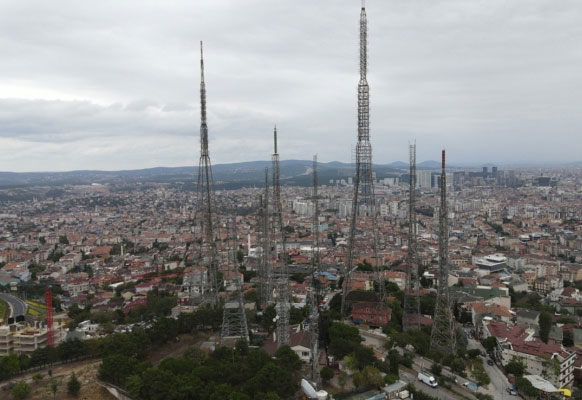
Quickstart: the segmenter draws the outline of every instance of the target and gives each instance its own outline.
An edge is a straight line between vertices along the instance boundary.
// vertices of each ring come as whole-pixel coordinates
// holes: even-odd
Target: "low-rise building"
[[[380,302],[370,302],[363,301],[359,302],[354,302],[352,306],[352,320],[356,323],[361,323],[378,327],[387,324],[391,319],[391,308]]]
[[[574,377],[574,364],[576,357],[576,352],[565,349],[561,344],[544,343],[536,337],[534,329],[517,326],[511,326],[503,322],[489,321],[485,326],[484,332],[485,337],[494,336],[497,342],[496,356],[503,366],[515,359],[523,362],[526,367],[527,373],[542,376],[558,388],[567,387],[572,384]]]

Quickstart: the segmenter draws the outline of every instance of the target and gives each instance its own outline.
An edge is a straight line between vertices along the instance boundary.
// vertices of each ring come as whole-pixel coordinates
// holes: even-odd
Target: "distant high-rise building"
[[[433,172],[424,170],[422,171],[417,171],[417,187],[422,188],[431,188],[432,186],[432,173]]]
[[[486,167],[482,167],[482,176],[485,180],[488,176],[488,167],[484,166]]]

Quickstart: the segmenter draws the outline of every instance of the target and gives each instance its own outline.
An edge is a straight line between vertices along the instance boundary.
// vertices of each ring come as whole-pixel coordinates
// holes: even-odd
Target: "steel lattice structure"
[[[383,301],[385,294],[385,288],[383,275],[379,270],[377,221],[376,204],[372,166],[372,150],[369,135],[369,86],[367,80],[367,19],[364,2],[362,5],[360,19],[360,79],[358,85],[358,139],[356,147],[356,160],[355,173],[353,181],[353,192],[347,260],[347,265],[344,271],[344,277],[341,307],[342,317],[345,317],[346,309],[346,298],[351,288],[351,274],[355,270],[354,263],[356,224],[358,216],[371,218],[372,224],[372,240],[373,254],[380,291],[380,296]]]
[[[455,354],[456,341],[453,314],[451,307],[450,294],[448,283],[449,264],[448,261],[448,216],[446,186],[445,151],[443,149],[442,154],[441,193],[439,216],[439,259],[438,290],[431,336],[431,349],[437,349],[449,354]]]
[[[420,329],[420,301],[419,296],[420,286],[419,265],[417,249],[417,225],[416,202],[416,184],[417,180],[416,171],[416,144],[409,144],[409,165],[410,169],[409,196],[409,221],[408,238],[407,259],[406,257],[407,272],[405,289],[404,306],[403,329]]]
[[[232,300],[225,303],[223,313],[223,318],[220,341],[222,346],[233,340],[243,339],[249,342],[249,336],[240,279],[239,278],[239,272],[237,266],[237,250],[236,227],[236,221],[233,216],[231,223],[230,236],[231,243],[230,246],[232,269],[234,275],[233,279],[235,287]]]
[[[265,182],[264,195],[260,199],[260,212],[261,248],[262,246],[261,262],[259,272],[260,285],[259,288],[259,301],[262,308],[265,309],[272,298],[272,292],[273,288],[272,281],[271,256],[271,230],[269,212],[269,191],[268,168],[265,168]]]
[[[204,237],[203,242],[203,256],[207,263],[208,273],[207,287],[204,291],[206,295],[205,302],[215,306],[218,302],[217,261],[217,250],[215,241],[213,213],[214,196],[212,168],[209,154],[208,143],[208,132],[206,106],[206,89],[204,75],[204,66],[202,40],[200,44],[201,57],[200,61],[201,71],[200,96],[201,121],[200,134],[200,143],[201,147],[198,174],[197,190],[198,198],[198,206],[202,214],[202,229]]]
[[[284,345],[288,345],[290,341],[289,334],[290,293],[287,266],[286,237],[283,227],[283,216],[281,199],[279,155],[277,145],[277,130],[275,125],[274,132],[274,153],[272,154],[273,184],[273,229],[281,244],[281,255],[279,258],[279,266],[277,270],[277,340],[278,346]]]
[[[309,302],[311,308],[309,316],[309,324],[311,339],[311,362],[310,379],[317,385],[319,382],[319,311],[318,306],[321,300],[321,286],[316,278],[321,276],[321,268],[319,246],[319,209],[318,186],[317,161],[317,155],[313,156],[313,203],[314,207],[312,233],[313,237],[312,262],[312,287],[309,293],[310,297]]]

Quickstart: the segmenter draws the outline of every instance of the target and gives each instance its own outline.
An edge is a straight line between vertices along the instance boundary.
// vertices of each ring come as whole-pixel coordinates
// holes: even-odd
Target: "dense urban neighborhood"
[[[204,301],[211,281],[203,238],[202,215],[198,210],[196,193],[179,184],[147,182],[5,188],[0,191],[0,299],[3,323],[0,327],[0,378],[14,382],[26,371],[64,361],[100,359],[97,375],[105,387],[116,387],[136,399],[229,398],[289,398],[300,391],[300,376],[308,376],[314,356],[309,326],[313,287],[319,288],[317,362],[320,387],[335,398],[369,398],[382,393],[390,399],[415,393],[414,398],[499,398],[517,393],[529,399],[544,394],[577,393],[582,380],[582,176],[580,169],[517,169],[505,171],[484,167],[480,169],[448,169],[449,286],[456,338],[455,352],[447,354],[429,347],[437,297],[440,170],[418,170],[416,179],[418,293],[406,292],[410,177],[407,169],[395,170],[389,176],[376,179],[378,250],[376,255],[365,236],[374,229],[371,218],[358,218],[355,269],[346,280],[352,181],[348,176],[320,183],[316,200],[310,187],[281,185],[282,215],[285,245],[274,239],[265,246],[263,187],[216,191],[214,200],[218,306],[212,307]],[[261,269],[265,262],[277,269],[284,252],[290,295],[288,346],[277,346],[278,307],[272,302],[263,302]],[[224,311],[240,287],[250,340],[221,341]],[[413,329],[405,329],[405,295],[419,299]],[[181,349],[162,359],[153,360],[150,355],[171,346]],[[421,372],[434,378],[436,387],[423,384]],[[346,291],[347,314],[342,313],[342,291]],[[273,286],[271,298],[277,298],[278,285]]]

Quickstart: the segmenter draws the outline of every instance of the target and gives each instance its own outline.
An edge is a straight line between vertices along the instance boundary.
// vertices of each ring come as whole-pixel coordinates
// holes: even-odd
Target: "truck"
[[[438,384],[436,380],[433,376],[426,372],[422,371],[421,370],[418,374],[418,380],[426,384],[431,387],[435,388],[439,385]]]

